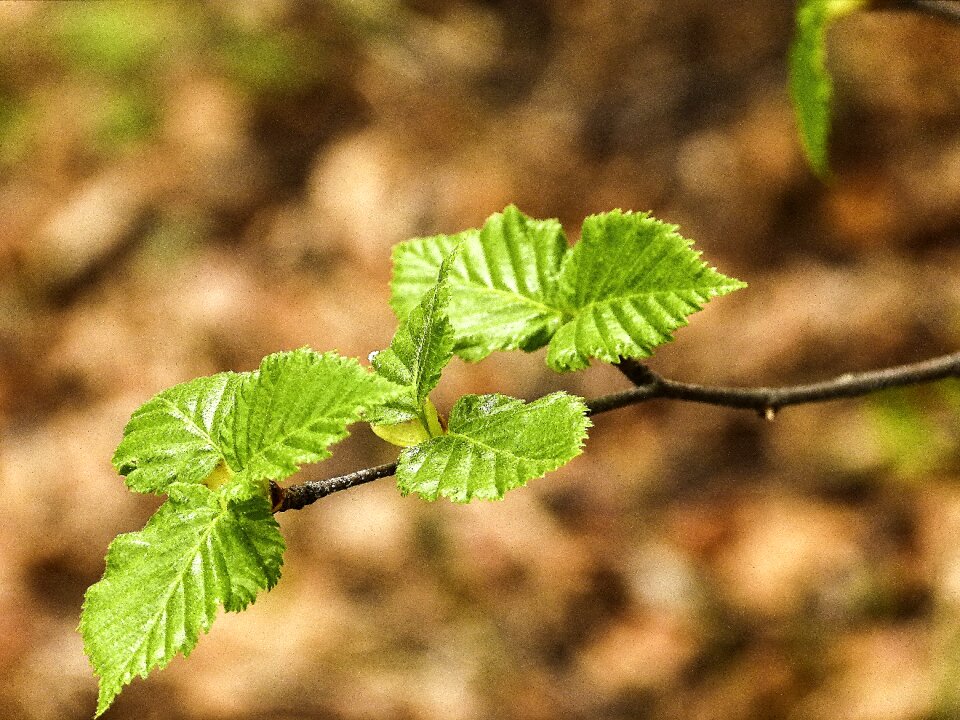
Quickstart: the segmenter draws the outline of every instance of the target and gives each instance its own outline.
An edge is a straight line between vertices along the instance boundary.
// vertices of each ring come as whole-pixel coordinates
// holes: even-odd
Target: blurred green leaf
[[[947,380],[927,387],[890,390],[871,398],[867,410],[885,461],[898,474],[907,478],[918,478],[955,464],[960,456],[960,381]]]
[[[160,105],[149,93],[137,88],[127,88],[112,93],[98,109],[98,116],[95,129],[95,143],[103,152],[112,153],[138,143],[150,137],[158,127],[160,119]]]
[[[830,24],[836,19],[859,9],[866,4],[866,0],[801,0],[796,17],[796,32],[789,56],[790,90],[804,150],[811,167],[822,178],[829,173],[828,148],[832,91],[832,82],[826,63],[826,34]]]
[[[322,79],[325,56],[324,49],[295,34],[281,30],[263,30],[256,32],[244,29],[230,28],[216,43],[216,51],[220,65],[227,77],[249,91],[256,93],[269,92],[289,92]]]
[[[12,165],[24,159],[29,152],[31,146],[32,120],[31,110],[27,103],[14,96],[0,95],[0,166]]]
[[[53,32],[61,53],[73,64],[102,74],[127,76],[143,70],[153,62],[182,26],[189,27],[189,19],[184,17],[177,18],[170,4],[151,2],[131,2],[123,0],[109,1],[95,2],[67,2],[59,4],[53,23]]]

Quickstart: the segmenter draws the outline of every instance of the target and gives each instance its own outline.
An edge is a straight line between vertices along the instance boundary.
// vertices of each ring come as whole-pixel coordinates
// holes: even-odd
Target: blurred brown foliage
[[[389,342],[394,322],[387,305],[390,247],[410,236],[473,227],[511,201],[533,216],[561,218],[573,238],[584,215],[617,207],[649,211],[680,226],[721,270],[750,282],[751,288],[713,303],[652,360],[666,376],[711,383],[780,384],[928,357],[960,347],[960,28],[906,13],[859,13],[832,30],[830,59],[838,86],[830,185],[815,181],[800,155],[784,80],[793,4],[697,0],[232,2],[0,2],[0,714],[38,720],[92,717],[96,686],[75,631],[84,589],[99,578],[110,538],[141,526],[160,500],[129,494],[109,463],[126,419],[137,406],[168,385],[224,369],[251,370],[265,353],[307,345],[361,357]],[[191,657],[128,687],[108,715],[113,718],[445,718],[601,718],[901,720],[960,716],[960,468],[957,447],[960,390],[947,387],[791,409],[770,425],[739,411],[657,402],[598,418],[584,457],[498,503],[463,507],[399,497],[387,479],[280,517],[289,545],[282,583],[244,614],[223,616]],[[541,355],[502,354],[477,365],[453,363],[435,397],[443,410],[464,392],[501,391],[529,398],[561,387],[591,397],[621,388],[625,381],[608,366],[561,378],[546,371]],[[393,452],[360,427],[329,461],[297,476],[317,478],[390,460]]]

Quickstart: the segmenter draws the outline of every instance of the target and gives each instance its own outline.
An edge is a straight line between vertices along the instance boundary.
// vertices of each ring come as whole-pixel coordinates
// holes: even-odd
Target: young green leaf
[[[224,455],[228,466],[245,480],[257,481],[282,479],[296,472],[300,464],[318,462],[330,456],[329,446],[348,436],[346,426],[358,421],[365,410],[384,404],[401,393],[402,388],[366,370],[355,359],[342,357],[332,352],[321,354],[307,348],[277,353],[264,358],[258,370],[243,377],[237,388],[233,411],[224,419],[221,432]]]
[[[492,215],[481,230],[468,230],[451,236],[443,235],[415,239],[396,246],[393,253],[394,270],[391,305],[399,318],[404,318],[434,283],[441,263],[458,244],[461,249],[452,262],[449,278],[450,293],[449,316],[455,331],[457,354],[466,359],[479,360],[496,350],[520,349],[533,350],[544,346],[563,319],[563,313],[553,304],[560,264],[567,247],[563,232],[557,220],[540,221],[529,218],[512,205],[502,212]]]
[[[429,394],[439,382],[442,370],[453,356],[454,333],[446,312],[449,299],[448,276],[452,255],[441,261],[435,284],[425,292],[418,305],[407,314],[396,333],[389,348],[371,355],[372,365],[379,375],[408,389],[405,394],[368,414],[367,418],[373,425],[395,425],[417,418],[427,425],[424,415],[424,404]]]
[[[266,497],[253,497],[239,504],[229,503],[205,486],[178,484],[169,487],[171,496],[141,531],[118,536],[110,546],[104,577],[87,591],[80,626],[86,652],[100,680],[97,716],[105,712],[121,689],[137,675],[145,678],[152,669],[165,667],[179,651],[188,656],[197,643],[201,631],[208,632],[220,605],[230,611],[240,611],[254,600],[258,590],[273,588],[280,576],[284,543]]]
[[[560,372],[585,368],[592,357],[615,364],[624,357],[637,358],[649,357],[655,347],[671,340],[670,332],[686,324],[685,317],[697,311],[711,298],[746,286],[742,282],[726,277],[700,260],[700,253],[691,250],[691,242],[676,234],[677,227],[658,221],[647,214],[616,211],[590,216],[584,221],[581,239],[565,260],[560,278],[562,302],[573,318],[557,331],[550,343],[547,361],[552,368]]]
[[[450,316],[455,336],[455,352],[468,360],[479,359],[496,349],[534,350],[549,342],[548,365],[560,372],[587,367],[592,356],[614,364],[624,357],[647,358],[654,347],[671,339],[670,333],[679,327],[710,298],[746,286],[709,268],[674,227],[645,215],[615,211],[586,218],[581,241],[568,253],[562,232],[555,221],[531,221],[512,206],[489,220],[482,232],[466,231],[455,236],[436,236],[403,243],[394,252],[393,306],[400,315],[408,309],[412,296],[437,271],[445,250],[458,240],[464,247],[450,269]],[[530,276],[519,285],[524,261]],[[522,332],[516,327],[528,321],[532,323]]]
[[[248,494],[269,479],[279,480],[295,472],[300,463],[316,462],[329,456],[328,447],[347,436],[346,426],[359,420],[363,411],[391,400],[403,391],[400,387],[363,369],[356,360],[343,358],[332,352],[321,355],[305,347],[296,351],[276,353],[263,359],[259,370],[249,373],[222,373],[178,385],[157,395],[133,414],[112,461],[133,491],[163,493],[173,483],[204,483],[220,467],[218,479],[238,476],[229,491]]]
[[[427,398],[420,408],[418,417],[392,424],[379,424],[375,422],[371,424],[371,430],[382,439],[396,446],[403,447],[409,447],[423,443],[433,437],[444,433],[437,410],[431,400]],[[386,417],[391,418],[389,407],[386,412]]]
[[[587,407],[580,398],[557,392],[530,403],[497,394],[463,396],[455,405],[450,415],[448,433],[403,451],[398,462],[397,476],[399,489],[404,494],[414,492],[429,500],[444,496],[455,502],[469,502],[474,499],[502,499],[507,492],[560,467],[579,454],[590,422],[586,415]]]
[[[866,5],[866,0],[802,0],[796,16],[796,34],[791,48],[789,61],[790,89],[804,151],[813,170],[821,177],[828,175],[828,142],[832,93],[832,82],[826,63],[826,34],[829,26],[833,21]]]
[[[172,482],[201,482],[224,460],[224,453],[219,433],[224,416],[231,411],[240,375],[228,372],[186,382],[160,393],[135,411],[124,430],[124,436],[113,457],[113,464],[131,489],[138,492],[163,493]]]

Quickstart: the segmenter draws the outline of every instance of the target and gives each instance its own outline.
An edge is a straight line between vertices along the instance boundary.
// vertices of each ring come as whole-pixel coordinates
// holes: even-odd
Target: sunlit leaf
[[[833,85],[827,66],[826,33],[831,23],[836,19],[860,9],[866,4],[866,0],[801,0],[796,17],[796,32],[790,52],[789,64],[790,72],[790,89],[802,143],[807,158],[814,171],[823,178],[829,172],[828,143]]]
[[[101,681],[96,715],[103,714],[123,687],[136,676],[146,677],[151,670],[166,666],[177,653],[188,655],[197,643],[200,633],[208,631],[220,607],[237,612],[252,602],[259,590],[272,588],[279,579],[284,544],[266,498],[256,496],[239,504],[225,503],[219,495],[201,485],[176,485],[172,487],[170,499],[159,509],[142,531],[118,536],[110,546],[104,578],[87,590],[80,626],[86,652]]]
[[[221,434],[227,463],[234,471],[254,480],[282,479],[296,472],[301,464],[318,462],[330,456],[329,446],[348,436],[347,426],[359,420],[365,410],[384,403],[402,392],[398,386],[364,369],[355,359],[342,357],[332,352],[321,354],[307,348],[277,353],[264,358],[258,370],[243,377],[237,388],[234,409],[224,420]]]
[[[450,298],[448,313],[455,332],[457,354],[467,359],[478,360],[496,350],[522,349],[533,350],[544,346],[561,322],[563,314],[554,304],[559,269],[567,244],[559,223],[554,220],[539,221],[529,218],[512,205],[502,212],[492,215],[481,230],[469,230],[453,235],[440,235],[412,240],[396,246],[393,255],[394,268],[391,305],[399,317],[404,318],[435,281],[441,262],[457,247],[461,248],[451,263],[449,278]]]
[[[455,352],[472,361],[499,349],[535,350],[549,343],[548,364],[558,372],[587,367],[591,357],[614,363],[625,357],[645,358],[711,298],[745,286],[741,282],[727,277],[708,266],[672,226],[644,214],[614,211],[585,219],[581,241],[570,252],[557,222],[531,220],[512,206],[490,218],[482,231],[468,230],[457,235],[422,238],[402,244],[395,250],[392,304],[399,315],[409,312],[415,297],[435,275],[445,253],[458,242],[463,248],[450,268],[450,314],[455,336]]]
[[[675,226],[658,221],[647,214],[612,212],[588,217],[584,222],[581,240],[565,260],[561,276],[561,301],[573,318],[559,329],[551,341],[547,361],[557,371],[576,370],[587,366],[591,357],[616,364],[621,358],[647,358],[657,346],[671,340],[672,331],[686,324],[686,317],[702,308],[709,299],[745,287],[744,283],[721,274],[700,259],[700,253],[691,250],[691,242],[678,235]]]
[[[586,415],[587,408],[580,398],[557,392],[530,403],[498,394],[463,396],[451,411],[447,433],[401,453],[396,474],[399,488],[404,494],[414,492],[429,500],[445,497],[455,502],[468,502],[474,499],[502,499],[505,493],[562,466],[580,453],[590,422]]]
[[[113,463],[118,472],[125,476],[128,487],[139,492],[163,493],[172,482],[202,482],[225,457],[220,431],[224,416],[232,410],[235,392],[242,376],[234,373],[221,373],[213,376],[198,378],[163,391],[134,412],[124,430],[124,436],[113,457]]]

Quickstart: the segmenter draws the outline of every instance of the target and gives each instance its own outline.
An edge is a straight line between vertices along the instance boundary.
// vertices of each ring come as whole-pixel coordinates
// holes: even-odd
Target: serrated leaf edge
[[[145,679],[153,672],[164,669],[181,653],[186,659],[195,648],[198,640],[174,651],[169,657],[161,658],[141,672],[131,671],[137,652],[150,637],[150,632],[145,632],[130,651],[128,660],[120,677],[109,685],[104,685],[104,677],[94,664],[93,669],[100,681],[98,696],[98,705],[95,717],[102,715],[112,704],[121,691],[137,677]],[[176,588],[191,571],[198,553],[226,513],[237,511],[219,498],[213,497],[220,503],[215,519],[199,536],[191,551],[180,556],[184,562],[183,569],[177,576],[179,582],[172,583],[161,603],[161,609],[151,619],[149,627],[153,627],[165,613]],[[84,652],[93,664],[92,650],[84,631],[87,626],[87,611],[92,591],[103,583],[111,569],[115,570],[119,560],[117,553],[121,552],[124,544],[146,530],[146,525],[144,529],[120,534],[110,543],[105,560],[105,569],[103,577],[87,589],[81,609],[81,620],[77,628],[84,640]],[[265,566],[260,563],[268,582],[261,590],[268,591],[275,587],[280,577],[283,561],[282,550],[274,578]],[[202,633],[207,634],[216,618],[216,612],[212,618],[202,617],[199,628]],[[226,608],[222,602],[216,603],[225,610],[239,612],[255,602],[255,596],[234,608]],[[172,491],[183,490],[189,492],[198,487],[192,484],[176,483],[185,486]],[[172,497],[168,502],[181,502],[188,504],[193,501],[185,497],[178,499]],[[206,490],[212,496],[217,495],[212,491]]]

